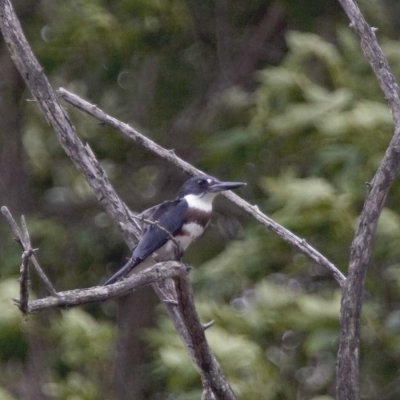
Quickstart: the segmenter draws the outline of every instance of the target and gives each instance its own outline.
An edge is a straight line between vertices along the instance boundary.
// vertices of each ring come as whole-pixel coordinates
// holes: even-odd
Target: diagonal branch
[[[187,271],[181,270],[179,275],[174,279],[177,290],[178,298],[178,305],[193,343],[197,344],[193,347],[195,357],[202,370],[206,374],[207,382],[211,382],[211,387],[218,399],[234,400],[236,398],[228,382],[221,380],[221,368],[218,362],[210,351],[208,343],[205,336],[204,328],[201,324],[195,307],[192,287],[187,275]]]
[[[63,88],[59,88],[58,92],[63,99],[77,108],[104,123],[115,128],[125,136],[141,145],[148,150],[171,163],[180,169],[192,175],[204,173],[176,155],[173,151],[168,150],[159,145],[129,125],[109,115],[95,105],[85,100]],[[260,223],[314,261],[316,263],[328,269],[341,287],[346,279],[342,272],[330,261],[323,255],[309,244],[306,240],[299,237],[260,211],[258,207],[252,205],[232,192],[227,192],[222,194],[240,208],[253,217]]]
[[[386,99],[391,109],[395,126],[393,136],[379,167],[372,179],[360,217],[358,227],[352,243],[350,257],[348,278],[343,290],[341,314],[341,332],[338,355],[337,374],[337,395],[339,400],[359,399],[359,359],[360,321],[363,290],[373,239],[378,221],[386,200],[390,188],[400,171],[400,105],[399,86],[380,47],[375,34],[376,29],[369,26],[355,1],[351,0],[339,0],[339,1],[350,20],[350,25],[360,38],[361,47],[375,74]]]
[[[57,92],[63,99],[75,107],[97,119],[103,123],[112,127],[120,131],[123,135],[139,144],[146,149],[171,163],[180,169],[190,174],[204,174],[204,172],[196,168],[189,163],[175,155],[174,150],[167,150],[128,124],[121,121],[107,114],[101,109],[95,105],[85,100],[64,88],[59,88]]]

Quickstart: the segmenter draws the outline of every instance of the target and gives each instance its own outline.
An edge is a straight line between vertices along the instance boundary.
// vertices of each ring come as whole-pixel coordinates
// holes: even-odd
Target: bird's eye
[[[198,179],[197,183],[201,186],[203,186],[207,184],[207,179],[206,179],[200,178],[202,179]]]

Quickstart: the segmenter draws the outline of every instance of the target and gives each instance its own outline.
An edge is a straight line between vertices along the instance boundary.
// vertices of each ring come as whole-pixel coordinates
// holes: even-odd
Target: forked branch
[[[21,223],[22,229],[19,227],[8,208],[2,205],[1,210],[3,215],[10,227],[17,241],[21,245],[23,252],[32,263],[36,271],[40,278],[43,282],[50,294],[56,297],[57,292],[41,267],[37,259],[33,253],[32,245],[31,245],[28,231],[24,217],[21,218]]]

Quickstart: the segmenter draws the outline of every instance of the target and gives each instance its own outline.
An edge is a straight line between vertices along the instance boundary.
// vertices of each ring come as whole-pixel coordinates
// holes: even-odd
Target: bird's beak
[[[218,181],[209,186],[209,191],[212,192],[218,192],[235,189],[242,186],[246,185],[246,183],[242,182],[220,182]]]

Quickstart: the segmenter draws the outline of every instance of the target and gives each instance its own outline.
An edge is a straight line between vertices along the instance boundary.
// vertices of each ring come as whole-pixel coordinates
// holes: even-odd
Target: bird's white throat
[[[184,196],[184,197],[188,204],[189,208],[193,208],[206,212],[211,212],[212,210],[212,205],[213,201],[217,194],[218,193],[207,193],[203,195],[197,195],[191,194]]]

